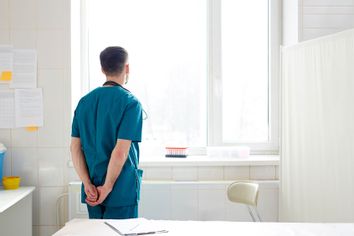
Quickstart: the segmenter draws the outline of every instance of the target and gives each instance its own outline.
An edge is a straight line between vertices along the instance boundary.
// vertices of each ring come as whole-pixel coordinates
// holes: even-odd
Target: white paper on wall
[[[13,49],[13,77],[10,84],[10,88],[36,88],[37,84],[37,55],[36,50],[30,49]]]
[[[13,64],[13,54],[12,47],[8,46],[0,46],[0,83],[8,83],[10,82],[12,78]]]
[[[16,127],[31,127],[35,126],[39,127],[43,126],[43,97],[41,88],[34,89],[15,89],[15,105],[16,123]]]
[[[1,89],[0,92],[0,128],[14,128],[15,126],[15,117],[14,98],[14,94],[13,90],[3,89]]]

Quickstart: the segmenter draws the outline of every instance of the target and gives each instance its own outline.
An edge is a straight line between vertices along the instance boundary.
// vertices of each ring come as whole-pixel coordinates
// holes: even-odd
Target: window
[[[257,0],[242,1],[226,0],[129,0],[106,0],[102,1],[82,0],[72,2],[72,55],[74,106],[76,106],[78,97],[103,84],[105,79],[100,69],[99,54],[105,47],[112,45],[122,46],[128,50],[131,73],[127,86],[140,100],[148,116],[144,123],[143,137],[145,146],[160,148],[170,146],[204,147],[210,145],[250,145],[253,152],[277,151],[278,140],[278,113],[277,108],[278,96],[277,64],[279,3],[275,1]],[[75,78],[81,78],[80,83],[74,82]]]
[[[252,0],[244,1],[223,0],[221,7],[221,43],[222,109],[222,142],[232,143],[237,142],[264,142],[268,140],[268,36],[268,5],[267,1]],[[246,11],[243,9],[252,9],[252,11]],[[239,33],[235,33],[235,28]]]

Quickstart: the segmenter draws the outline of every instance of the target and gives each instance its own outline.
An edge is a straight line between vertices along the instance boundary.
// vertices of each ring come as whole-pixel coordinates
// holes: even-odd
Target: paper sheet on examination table
[[[106,220],[104,221],[110,225],[110,226],[115,228],[119,234],[124,235],[129,235],[146,234],[163,233],[167,233],[168,231],[163,228],[160,224],[155,221],[151,220],[148,220],[144,218],[132,218],[134,219],[114,220]]]

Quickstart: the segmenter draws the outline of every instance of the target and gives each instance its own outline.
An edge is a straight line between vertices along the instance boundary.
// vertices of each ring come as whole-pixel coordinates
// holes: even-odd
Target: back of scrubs
[[[139,147],[138,143],[141,142],[142,122],[142,108],[140,102],[127,90],[120,86],[114,86],[112,87],[101,87],[94,90],[81,99],[75,111],[72,127],[72,136],[80,138],[88,169],[91,181],[94,185],[99,186],[104,184],[110,157],[118,139],[123,139],[132,141],[127,160],[118,178],[115,183],[111,192],[102,204],[104,207],[121,207],[137,205],[139,199],[142,171],[138,169],[139,157]],[[85,203],[86,196],[82,186],[82,202]]]

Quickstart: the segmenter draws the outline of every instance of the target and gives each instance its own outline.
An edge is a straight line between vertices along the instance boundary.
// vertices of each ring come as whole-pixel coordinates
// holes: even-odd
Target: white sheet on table
[[[354,236],[354,224],[350,223],[342,224],[300,223],[263,223],[243,222],[199,221],[148,221],[150,222],[154,222],[161,226],[169,232],[160,236],[181,235],[189,236],[188,235],[218,236],[231,235],[254,236],[295,236]],[[105,225],[103,220],[74,219],[66,224],[64,228],[53,235],[58,236],[69,235],[82,236],[117,236],[118,234],[106,225]]]

